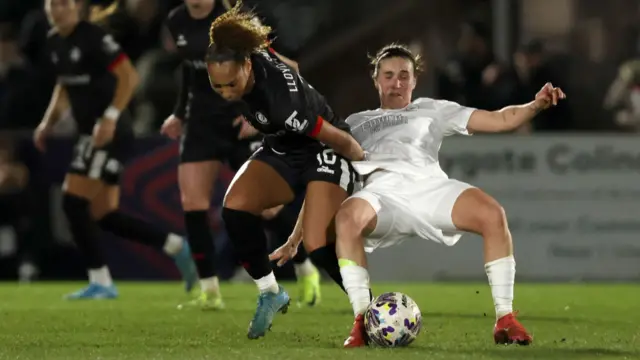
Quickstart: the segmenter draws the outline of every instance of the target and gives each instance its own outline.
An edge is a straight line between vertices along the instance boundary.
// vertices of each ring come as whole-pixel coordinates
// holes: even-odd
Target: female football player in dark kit
[[[261,135],[243,120],[235,106],[228,103],[212,90],[207,77],[205,56],[209,41],[209,28],[212,22],[226,12],[230,7],[228,1],[205,0],[185,0],[183,4],[172,10],[167,18],[167,26],[176,44],[178,52],[182,59],[182,81],[177,103],[173,113],[164,123],[161,132],[171,138],[181,140],[178,174],[186,231],[200,279],[201,291],[197,297],[184,305],[200,307],[205,310],[224,308],[214,261],[215,251],[208,216],[212,194],[221,167],[226,163],[234,170],[238,169],[260,145]],[[320,296],[319,273],[303,251],[294,261],[301,289],[300,298],[302,303],[313,305]],[[266,211],[263,215],[270,220],[265,221],[265,226],[277,233],[290,233],[296,222],[297,210],[276,208]]]
[[[118,211],[120,193],[119,178],[123,171],[123,164],[129,158],[133,137],[130,118],[125,110],[138,83],[137,73],[128,59],[111,35],[98,26],[82,19],[81,11],[88,8],[76,0],[45,0],[45,9],[53,28],[48,36],[47,51],[53,63],[58,79],[48,108],[41,123],[35,131],[34,140],[39,150],[45,151],[45,140],[58,119],[59,110],[66,104],[70,106],[80,134],[69,169],[64,180],[62,205],[68,219],[73,240],[86,259],[89,276],[89,286],[69,295],[68,299],[116,298],[118,294],[98,242],[97,224],[101,228],[123,238],[134,240],[162,251],[174,259],[186,282],[187,292],[197,281],[197,275],[187,243],[178,235],[161,231],[142,221]],[[93,10],[92,14],[99,17],[100,13]]]
[[[237,3],[234,8],[217,18],[211,25],[209,46],[206,59],[211,86],[224,100],[241,108],[241,114],[257,129],[265,135],[262,146],[238,172],[232,182],[225,197],[222,214],[227,231],[235,247],[237,258],[257,284],[260,292],[257,309],[249,327],[248,338],[262,337],[270,326],[276,311],[286,312],[290,297],[278,284],[273,274],[269,260],[265,235],[261,228],[263,210],[291,202],[297,193],[306,191],[302,222],[304,245],[316,265],[323,267],[336,282],[342,285],[333,239],[327,239],[326,233],[331,232],[331,222],[340,205],[353,190],[355,175],[349,160],[363,160],[364,152],[348,132],[349,127],[335,115],[322,96],[289,66],[284,63],[268,48],[270,28],[261,24],[252,12],[244,12]]]

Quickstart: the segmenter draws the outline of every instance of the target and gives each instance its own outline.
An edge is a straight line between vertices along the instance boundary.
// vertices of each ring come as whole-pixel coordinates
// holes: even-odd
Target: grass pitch
[[[30,285],[0,284],[0,359],[233,359],[332,359],[474,359],[640,359],[640,285],[517,285],[515,306],[520,310],[519,320],[534,334],[534,345],[527,347],[497,346],[492,343],[493,307],[487,284],[375,284],[374,292],[397,291],[406,293],[418,302],[423,314],[423,330],[415,343],[404,349],[365,349],[343,350],[341,346],[351,327],[352,315],[348,299],[333,284],[324,284],[322,302],[317,308],[299,308],[293,305],[288,314],[276,316],[272,331],[260,340],[247,340],[246,330],[255,308],[256,290],[252,284],[224,284],[223,289],[227,310],[220,312],[204,312],[197,310],[177,310],[175,306],[187,299],[178,283],[138,283],[120,282],[119,289],[121,297],[117,300],[67,302],[60,297],[84,284],[77,283],[37,283]],[[295,284],[285,284],[293,298],[296,294]]]

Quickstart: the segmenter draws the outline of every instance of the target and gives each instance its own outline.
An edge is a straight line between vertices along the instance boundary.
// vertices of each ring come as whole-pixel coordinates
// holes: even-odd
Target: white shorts
[[[474,186],[460,181],[444,178],[417,178],[413,176],[394,172],[381,171],[374,173],[367,178],[363,188],[355,193],[350,197],[364,199],[374,208],[377,214],[377,224],[375,229],[365,240],[365,250],[370,253],[377,248],[383,248],[398,244],[408,239],[417,238],[425,239],[452,246],[459,240],[463,233],[454,226],[451,214],[455,202],[462,192]]]

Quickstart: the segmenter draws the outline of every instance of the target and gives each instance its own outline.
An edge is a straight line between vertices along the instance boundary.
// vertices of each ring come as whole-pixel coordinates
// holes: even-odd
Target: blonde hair
[[[209,60],[214,59],[218,53],[223,53],[234,54],[234,59],[246,58],[253,52],[265,49],[270,45],[269,35],[272,29],[268,26],[262,24],[256,14],[251,11],[242,11],[242,1],[238,0],[235,6],[214,20],[210,26],[209,37],[209,50],[207,56]]]
[[[88,17],[90,22],[100,24],[106,22],[108,18],[114,14],[118,10],[119,6],[119,0],[114,0],[111,4],[105,7],[101,5],[97,5],[89,6],[89,13]]]

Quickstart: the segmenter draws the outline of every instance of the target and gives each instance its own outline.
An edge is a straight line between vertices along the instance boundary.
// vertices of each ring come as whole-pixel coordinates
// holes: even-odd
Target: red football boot
[[[353,327],[350,333],[350,336],[345,340],[344,344],[344,348],[351,348],[362,347],[367,345],[365,328],[364,321],[364,314],[358,314],[354,321]]]
[[[532,344],[533,338],[524,327],[515,317],[517,313],[510,313],[497,320],[494,329],[494,339],[496,344],[511,344],[515,343],[519,345],[527,345]]]

